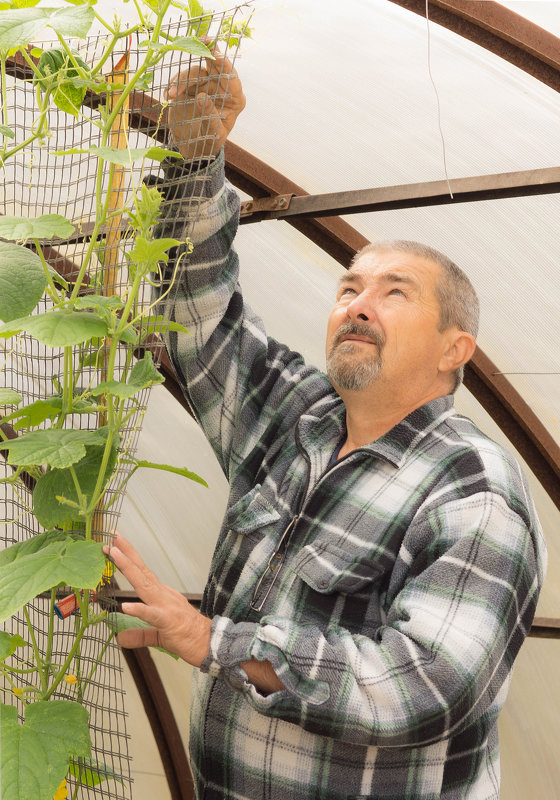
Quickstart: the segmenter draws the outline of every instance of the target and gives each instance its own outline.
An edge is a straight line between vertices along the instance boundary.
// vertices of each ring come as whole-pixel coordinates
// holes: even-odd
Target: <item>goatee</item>
[[[346,391],[360,391],[369,387],[378,377],[383,365],[381,354],[386,338],[379,332],[374,331],[364,324],[348,322],[340,326],[333,339],[327,358],[327,374],[335,386]],[[362,336],[372,341],[376,348],[374,352],[359,359],[351,357],[360,345],[350,341],[341,342],[344,337],[349,335]]]

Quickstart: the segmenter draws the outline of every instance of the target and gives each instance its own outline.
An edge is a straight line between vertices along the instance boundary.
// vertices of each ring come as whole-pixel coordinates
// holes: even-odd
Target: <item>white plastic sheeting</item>
[[[297,0],[255,1],[255,41],[246,43],[238,66],[249,101],[231,139],[313,193],[445,179],[472,175],[557,166],[560,149],[559,95],[491,53],[385,0]],[[549,196],[350,216],[346,219],[369,239],[398,237],[422,240],[446,252],[470,274],[480,293],[483,314],[480,344],[560,442],[560,371],[558,351],[560,281],[558,231],[559,197]],[[207,478],[209,489],[158,472],[137,473],[131,482],[120,525],[161,578],[186,591],[201,592],[225,503],[226,484],[200,432],[174,400],[160,386],[154,391],[140,440],[140,455],[189,467]],[[313,363],[323,364],[323,334],[337,276],[343,269],[283,221],[242,226],[238,239],[245,295],[265,320],[270,333],[300,349]],[[558,645],[533,639],[521,658],[518,678],[504,716],[504,798],[552,797],[557,785],[551,743],[559,741],[558,714],[546,715],[550,704],[542,691],[535,698],[529,692],[537,665],[552,683],[556,674],[549,665]],[[544,616],[558,616],[558,512],[535,482],[534,491],[552,554],[549,575],[538,612]],[[506,5],[560,35],[560,2],[510,2]],[[498,439],[503,437],[467,391],[460,390],[457,406]],[[541,717],[548,727],[532,750],[526,746]],[[523,779],[513,778],[516,763],[521,764]],[[97,8],[112,8],[108,0],[100,0]]]
[[[472,175],[554,166],[560,151],[558,94],[495,55],[385,0],[353,0],[342,5],[329,0],[285,1],[280,5],[256,1],[254,41],[246,42],[238,64],[248,101],[231,139],[313,193],[443,179]],[[560,441],[560,392],[558,348],[560,278],[557,227],[559,197],[546,196],[347,216],[347,220],[369,238],[411,238],[430,243],[450,255],[468,272],[480,292],[482,308],[481,345],[555,436]],[[121,527],[157,560],[165,578],[188,591],[201,591],[224,502],[224,480],[207,461],[206,450],[183,411],[159,413],[159,390],[147,417],[139,447],[149,449],[150,456],[187,464],[208,478],[210,490],[152,473],[134,476]],[[325,322],[341,267],[284,222],[270,221],[242,226],[237,241],[246,296],[265,320],[269,333],[301,350],[313,362],[322,366]],[[494,434],[496,428],[464,389],[458,397],[458,406]],[[558,512],[537,487],[540,512],[550,535],[558,528]],[[511,3],[552,15],[560,19],[558,3]],[[542,598],[549,616],[559,607],[552,580]],[[552,573],[558,557],[551,541]]]

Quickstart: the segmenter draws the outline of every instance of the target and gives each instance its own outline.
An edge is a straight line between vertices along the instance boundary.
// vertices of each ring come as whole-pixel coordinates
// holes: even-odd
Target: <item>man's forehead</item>
[[[373,277],[385,279],[392,279],[414,283],[424,284],[427,279],[436,279],[441,273],[441,266],[433,261],[413,253],[396,250],[383,250],[379,251],[370,251],[363,254],[354,262],[346,274],[348,279]]]

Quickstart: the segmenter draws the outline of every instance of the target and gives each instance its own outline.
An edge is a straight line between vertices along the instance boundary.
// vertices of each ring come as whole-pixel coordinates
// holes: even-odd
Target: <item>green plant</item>
[[[0,388],[0,405],[10,409],[0,419],[0,446],[14,472],[4,479],[17,494],[22,483],[33,488],[33,512],[43,532],[0,551],[0,622],[22,612],[27,626],[27,636],[0,632],[0,670],[8,692],[18,700],[25,722],[19,723],[17,705],[0,704],[2,800],[47,800],[66,797],[68,777],[75,798],[81,785],[94,786],[107,779],[120,780],[106,765],[92,761],[87,709],[82,705],[84,694],[102,660],[107,644],[124,623],[116,616],[94,663],[84,667],[81,646],[87,631],[106,622],[107,612],[91,602],[111,571],[102,552],[104,530],[99,518],[113,505],[133,473],[140,468],[167,469],[204,484],[191,470],[137,459],[127,446],[125,433],[138,413],[141,394],[162,380],[148,348],[137,358],[133,353],[152,336],[184,329],[157,313],[156,303],[172,289],[162,273],[171,247],[189,248],[189,241],[153,238],[163,199],[158,189],[137,181],[129,195],[121,186],[123,171],[143,172],[142,163],[180,156],[153,143],[143,148],[130,148],[121,123],[132,92],[148,88],[154,70],[169,52],[180,51],[211,60],[211,50],[197,37],[209,35],[211,16],[195,0],[185,6],[191,20],[188,36],[171,36],[162,24],[170,7],[181,7],[172,0],[146,0],[137,6],[138,24],[126,30],[101,18],[90,3],[70,0],[71,5],[55,8],[17,0],[0,4],[0,62],[2,97],[0,120],[0,168],[32,145],[45,145],[56,134],[48,126],[53,107],[80,121],[87,92],[102,99],[89,123],[98,129],[99,144],[57,151],[60,156],[76,154],[96,159],[95,214],[77,270],[70,283],[50,265],[45,249],[76,234],[76,224],[59,213],[33,217],[0,215],[0,337],[16,343],[21,334],[61,354],[62,373],[52,376],[52,393],[29,402],[11,387]],[[36,114],[20,142],[7,119],[7,64],[16,57],[26,65],[36,101]],[[63,660],[53,658],[57,603],[62,587],[77,605],[73,638]],[[96,64],[87,63],[72,46],[72,39],[85,37],[96,19],[108,37]],[[139,65],[128,75],[126,54],[109,75],[106,71],[113,53],[132,32],[143,35]],[[41,649],[28,607],[39,595],[47,596],[46,647]],[[223,18],[218,37],[235,46],[241,35],[251,35],[247,25]],[[46,25],[55,33],[56,47],[44,50],[32,46],[33,39]],[[107,258],[111,236],[120,258]],[[95,419],[98,425],[81,425],[83,419]],[[154,288],[147,302],[145,286]],[[13,660],[23,650],[30,657]]]

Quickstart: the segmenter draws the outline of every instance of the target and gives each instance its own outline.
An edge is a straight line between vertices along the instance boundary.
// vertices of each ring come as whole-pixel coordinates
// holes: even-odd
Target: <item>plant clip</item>
[[[64,619],[78,611],[79,607],[78,601],[75,593],[71,593],[54,604],[54,610],[59,619]],[[90,601],[95,601],[97,598],[96,592],[90,592]],[[83,590],[81,594],[83,598]]]

